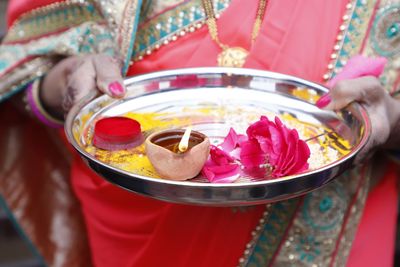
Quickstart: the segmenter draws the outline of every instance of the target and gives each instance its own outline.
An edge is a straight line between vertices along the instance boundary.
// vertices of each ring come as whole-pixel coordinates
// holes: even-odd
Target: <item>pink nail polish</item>
[[[331,98],[329,94],[328,93],[324,95],[316,102],[316,106],[320,108],[324,108],[325,107],[331,102]]]
[[[124,94],[124,89],[122,85],[118,82],[117,81],[115,82],[110,83],[108,87],[110,92],[114,95],[119,96]]]

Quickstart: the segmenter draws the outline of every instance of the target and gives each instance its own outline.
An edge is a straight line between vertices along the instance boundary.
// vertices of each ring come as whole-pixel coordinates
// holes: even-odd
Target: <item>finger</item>
[[[369,76],[359,78],[350,80],[340,81],[330,90],[329,94],[325,95],[318,100],[316,104],[322,108],[334,110],[338,110],[343,108],[355,101],[370,105],[375,102],[381,101],[387,92],[382,88],[382,87],[378,79],[375,78],[375,77]]]
[[[94,66],[91,60],[87,57],[85,57],[75,66],[75,70],[68,76],[67,86],[65,91],[62,105],[65,112],[68,112],[71,107],[79,102],[83,98],[87,95],[92,91],[96,90],[95,75],[96,77]]]
[[[103,55],[99,55],[95,57],[94,56],[93,61],[96,72],[96,84],[100,91],[104,93],[110,95],[108,96],[119,98],[125,96],[126,90],[123,83],[123,79],[119,65],[115,59],[109,56]]]

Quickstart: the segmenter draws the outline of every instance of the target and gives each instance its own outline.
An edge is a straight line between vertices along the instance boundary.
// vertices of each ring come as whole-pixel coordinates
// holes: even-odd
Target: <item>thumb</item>
[[[93,62],[96,72],[96,83],[99,90],[104,93],[114,98],[121,98],[125,95],[126,91],[125,86],[124,88],[123,78],[121,74],[120,68],[116,60],[110,56],[104,55],[98,55],[93,58]]]

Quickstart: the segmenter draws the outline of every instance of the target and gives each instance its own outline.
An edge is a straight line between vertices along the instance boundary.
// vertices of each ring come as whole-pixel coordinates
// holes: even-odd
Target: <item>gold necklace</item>
[[[217,60],[218,66],[229,67],[242,67],[244,64],[249,52],[245,49],[241,47],[230,47],[219,40],[218,33],[217,23],[213,5],[212,0],[202,0],[203,7],[205,11],[206,17],[206,22],[208,26],[209,32],[211,37],[222,50],[219,54]],[[258,6],[256,17],[253,27],[251,38],[251,44],[253,44],[258,35],[265,13],[268,2],[268,0],[260,0]]]

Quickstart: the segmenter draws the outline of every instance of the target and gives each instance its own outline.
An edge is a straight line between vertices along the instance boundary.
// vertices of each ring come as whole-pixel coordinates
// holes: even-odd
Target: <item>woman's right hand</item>
[[[400,101],[390,96],[383,87],[378,78],[384,70],[387,59],[382,57],[378,58],[369,58],[359,55],[351,58],[341,72],[327,84],[331,88],[330,92],[319,99],[316,104],[321,108],[335,110],[339,110],[347,106],[352,102],[358,102],[364,107],[368,114],[371,124],[371,134],[366,145],[362,149],[357,156],[356,161],[360,162],[364,159],[372,155],[374,150],[381,148],[398,150],[400,147]]]
[[[333,110],[339,110],[344,108],[352,102],[359,102],[365,109],[368,113],[371,125],[371,135],[366,144],[357,156],[356,161],[360,162],[372,155],[374,150],[381,148],[398,150],[400,147],[400,101],[390,96],[376,77],[369,76],[359,78],[341,81],[331,88],[330,92],[322,98],[328,104],[323,108]]]
[[[96,54],[96,55],[79,56],[71,57],[64,59],[51,69],[45,77],[41,85],[40,94],[41,101],[43,105],[49,113],[57,117],[62,118],[67,114],[71,107],[91,92],[96,90],[115,98],[122,98],[126,91],[123,84],[123,80],[117,60],[107,55]]]

